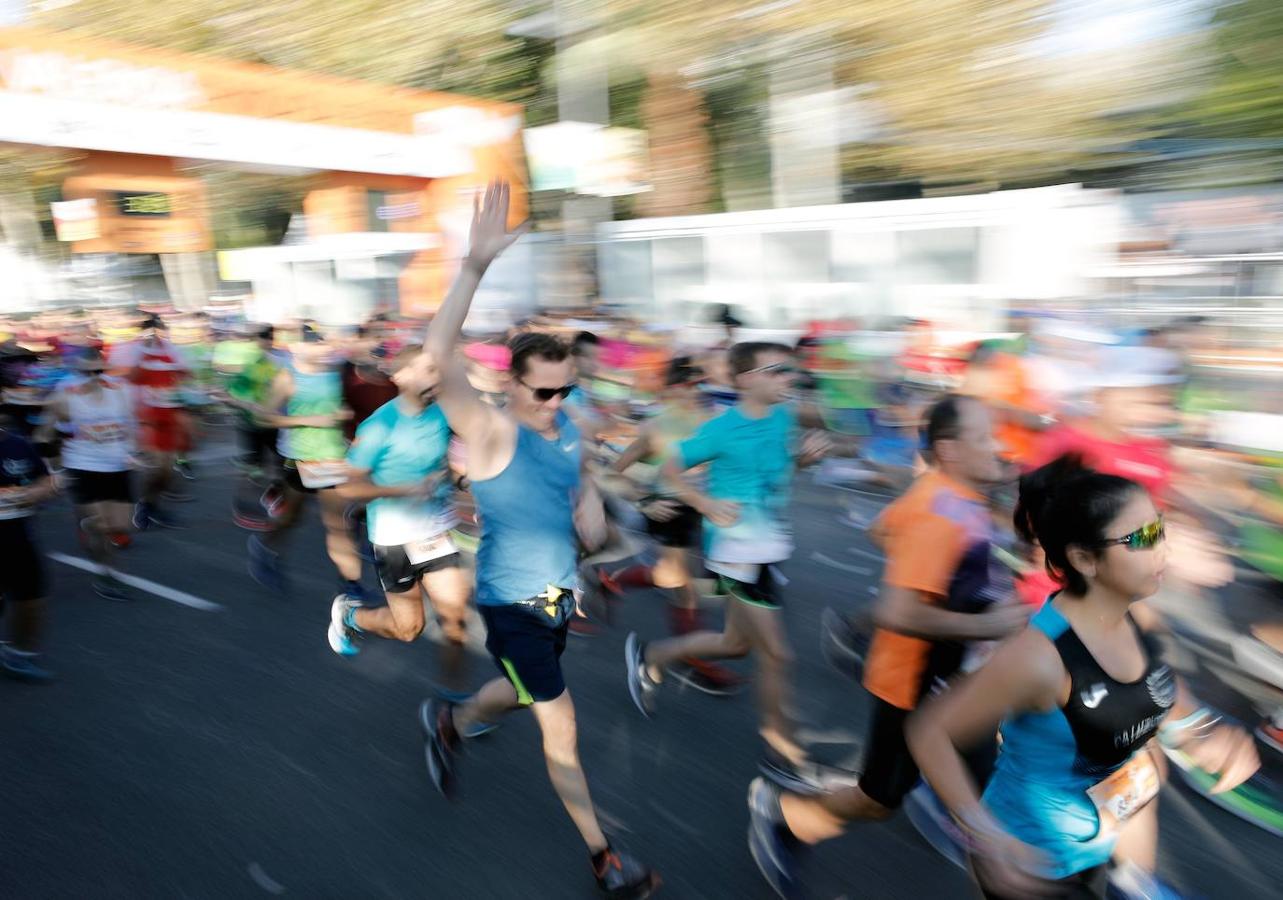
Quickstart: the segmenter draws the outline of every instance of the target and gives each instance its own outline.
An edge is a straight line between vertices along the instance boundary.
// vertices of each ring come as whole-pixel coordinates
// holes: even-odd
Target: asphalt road
[[[179,508],[190,528],[143,534],[123,558],[128,572],[176,592],[184,603],[143,591],[131,605],[108,604],[91,594],[88,573],[54,558],[48,662],[59,674],[56,683],[38,688],[0,680],[0,898],[567,898],[595,896],[585,852],[547,783],[534,722],[516,713],[494,734],[470,744],[461,770],[463,798],[452,805],[433,792],[424,771],[416,705],[443,675],[438,647],[428,638],[408,646],[370,639],[355,660],[332,654],[324,637],[335,584],[314,512],[290,545],[288,594],[273,596],[245,574],[245,536],[229,519],[232,473],[221,444],[211,445],[194,490],[196,501]],[[756,772],[755,718],[750,694],[722,700],[666,686],[656,720],[644,721],[627,699],[621,649],[628,628],[658,636],[665,630],[661,597],[642,592],[622,606],[614,630],[593,639],[572,638],[564,666],[577,704],[583,759],[597,804],[618,841],[660,868],[667,898],[767,898],[773,896],[760,880],[746,848],[745,788]],[[820,613],[826,605],[865,605],[881,568],[876,552],[843,516],[850,497],[802,477],[796,509],[800,551],[787,566],[787,623],[797,654],[798,712],[828,757],[855,762],[868,704],[861,690],[825,666],[818,650]],[[1277,841],[1178,787],[1163,793],[1163,875],[1197,896],[1233,898],[1275,896],[1283,862]],[[861,827],[822,847],[806,863],[805,878],[816,898],[969,897],[968,879],[929,849],[902,815],[887,824]],[[82,559],[65,498],[41,512],[38,528],[44,551]],[[463,681],[475,687],[494,673],[478,647],[465,662]],[[877,503],[860,499],[856,517],[875,514]]]

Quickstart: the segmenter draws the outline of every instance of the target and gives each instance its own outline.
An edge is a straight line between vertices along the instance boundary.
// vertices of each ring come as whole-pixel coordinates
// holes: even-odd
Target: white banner
[[[321,170],[350,171],[431,178],[455,176],[473,171],[471,154],[462,144],[436,136],[408,135],[214,113],[137,108],[0,91],[0,141],[27,144]]]

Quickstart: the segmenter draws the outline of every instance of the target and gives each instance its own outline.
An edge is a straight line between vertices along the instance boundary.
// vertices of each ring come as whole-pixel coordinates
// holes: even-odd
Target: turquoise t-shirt
[[[788,404],[777,404],[762,419],[747,418],[737,405],[703,424],[691,437],[677,444],[676,452],[686,468],[709,464],[707,493],[712,499],[733,501],[740,505],[739,520],[728,528],[721,528],[704,520],[705,554],[710,561],[741,564],[765,564],[786,560],[793,551],[792,531],[788,515],[798,433],[796,413]]]
[[[367,526],[370,543],[382,546],[398,545],[431,538],[453,527],[456,520],[450,500],[451,486],[445,472],[450,432],[445,416],[436,405],[429,406],[416,416],[403,411],[400,398],[395,398],[377,409],[359,426],[346,458],[350,466],[370,472],[370,481],[377,485],[398,485],[422,481],[435,473],[443,474],[439,489],[427,498],[380,498],[370,502],[367,509]]]

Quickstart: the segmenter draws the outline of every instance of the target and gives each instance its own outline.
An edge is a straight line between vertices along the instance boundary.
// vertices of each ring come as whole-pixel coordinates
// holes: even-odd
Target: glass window
[[[978,281],[979,257],[979,229],[972,227],[958,228],[914,230],[901,231],[897,236],[896,280],[902,284],[974,284]]]

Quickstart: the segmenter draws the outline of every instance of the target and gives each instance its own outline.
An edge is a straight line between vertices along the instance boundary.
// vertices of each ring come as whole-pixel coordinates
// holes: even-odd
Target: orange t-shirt
[[[887,559],[883,584],[919,592],[925,601],[959,612],[979,612],[1011,591],[1011,584],[1002,567],[991,560],[992,523],[984,497],[933,469],[918,478],[906,493],[884,511],[873,531],[884,547]],[[877,697],[901,709],[913,709],[934,684],[953,675],[961,664],[967,647],[961,642],[930,641],[879,628],[875,632],[864,670],[864,686]]]

